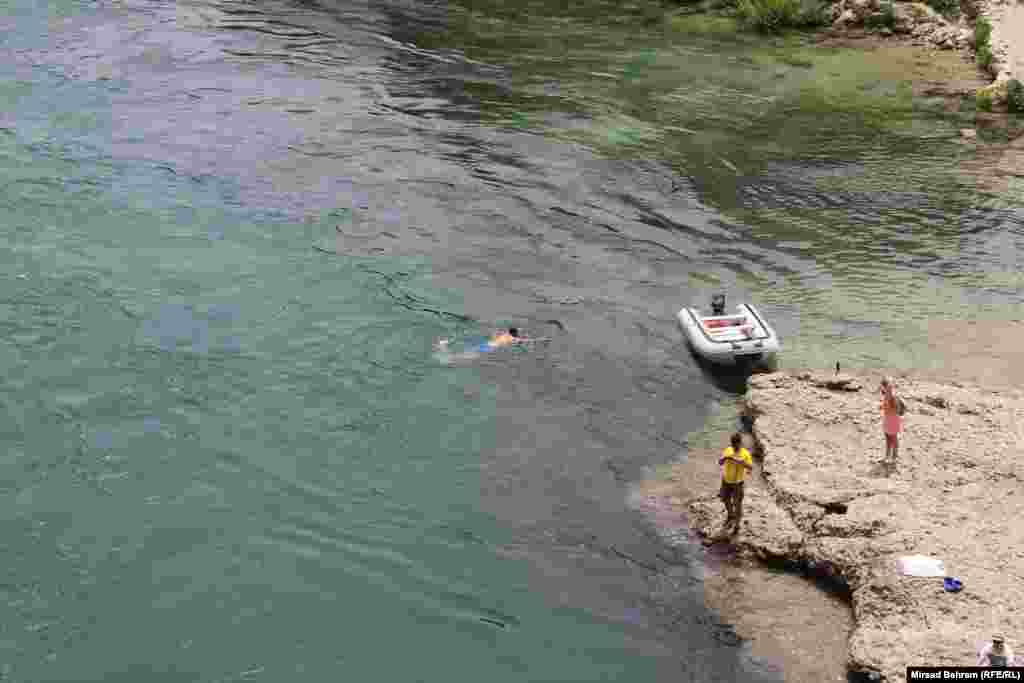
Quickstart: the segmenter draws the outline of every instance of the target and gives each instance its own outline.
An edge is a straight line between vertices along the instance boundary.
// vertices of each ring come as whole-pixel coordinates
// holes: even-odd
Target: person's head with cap
[[[994,651],[1001,651],[1004,646],[1004,639],[1002,635],[997,634],[992,636],[992,643]]]

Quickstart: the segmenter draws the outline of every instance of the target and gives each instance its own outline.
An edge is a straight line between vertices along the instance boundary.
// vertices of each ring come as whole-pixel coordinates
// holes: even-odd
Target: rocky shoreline
[[[662,507],[673,507],[708,544],[731,546],[744,558],[802,568],[846,587],[855,621],[847,649],[848,670],[877,674],[882,680],[903,681],[906,665],[973,665],[979,644],[995,632],[1004,632],[1012,647],[1024,647],[1024,616],[1017,607],[1024,594],[1024,466],[1021,460],[1024,431],[1024,393],[1017,389],[993,390],[962,384],[896,379],[897,389],[908,409],[896,468],[884,467],[876,378],[819,375],[803,372],[752,376],[744,407],[755,419],[752,436],[761,471],[746,497],[741,533],[729,539],[719,537],[725,513],[713,490],[686,501],[662,490]],[[947,573],[964,581],[961,593],[945,592],[941,578],[907,577],[897,572],[897,557],[921,554],[943,560]]]
[[[1024,5],[1018,0],[960,0],[960,12],[956,20],[944,17],[924,2],[891,1],[892,27],[884,26],[885,13],[890,0],[838,0],[831,7],[832,33],[843,34],[858,31],[871,24],[882,26],[879,35],[905,39],[914,45],[969,52],[972,60],[976,46],[974,42],[974,24],[981,17],[987,18],[992,25],[990,44],[993,59],[985,71],[994,82],[982,89],[990,94],[996,107],[1006,105],[1006,87],[1011,79],[1024,80]]]

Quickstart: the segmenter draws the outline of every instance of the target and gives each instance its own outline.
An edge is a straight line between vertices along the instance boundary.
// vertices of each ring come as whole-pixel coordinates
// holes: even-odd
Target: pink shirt
[[[891,407],[887,405],[886,397],[882,398],[881,409],[883,416],[883,429],[885,434],[892,435],[898,434],[901,430],[902,422],[901,418],[896,409],[895,404]]]

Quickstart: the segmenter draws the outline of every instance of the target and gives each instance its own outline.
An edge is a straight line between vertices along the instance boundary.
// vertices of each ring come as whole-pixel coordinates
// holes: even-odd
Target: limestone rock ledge
[[[922,2],[901,2],[891,2],[894,20],[893,33],[910,36],[923,44],[929,44],[942,49],[963,49],[969,46],[973,38],[973,32],[964,18],[954,21],[947,20],[928,5]],[[832,29],[841,30],[863,26],[874,20],[880,20],[884,15],[885,6],[889,4],[889,0],[840,0],[831,7]]]
[[[978,643],[997,631],[1004,633],[1014,648],[1024,649],[1024,537],[1024,392],[997,392],[969,386],[896,379],[897,390],[907,406],[897,466],[891,470],[881,466],[884,452],[877,379],[779,372],[751,377],[745,407],[754,418],[754,439],[765,486],[752,486],[745,501],[743,527],[733,541],[742,554],[762,559],[792,561],[825,570],[849,586],[856,625],[849,642],[848,665],[852,671],[878,672],[887,681],[904,681],[906,665],[974,665]],[[964,581],[961,593],[945,593],[941,579],[899,576],[895,563],[899,555],[929,555],[943,560],[948,573]],[[712,494],[689,504],[690,522],[700,534],[712,537],[725,521],[723,507]]]

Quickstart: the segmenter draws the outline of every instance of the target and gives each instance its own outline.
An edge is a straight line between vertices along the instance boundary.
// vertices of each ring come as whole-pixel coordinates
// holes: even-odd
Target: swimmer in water
[[[446,338],[438,339],[434,344],[435,355],[443,364],[450,364],[454,362],[469,361],[475,360],[484,354],[507,347],[518,346],[526,346],[532,343],[550,342],[552,338],[529,338],[522,336],[518,328],[513,327],[505,331],[498,331],[490,338],[477,344],[467,344],[463,351],[455,351],[451,345],[453,340]]]
[[[498,333],[487,342],[488,346],[494,348],[498,348],[521,342],[526,340],[520,336],[517,328],[513,327],[506,332]]]

